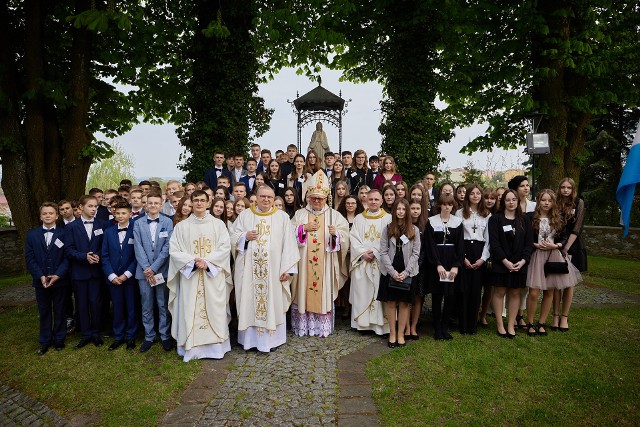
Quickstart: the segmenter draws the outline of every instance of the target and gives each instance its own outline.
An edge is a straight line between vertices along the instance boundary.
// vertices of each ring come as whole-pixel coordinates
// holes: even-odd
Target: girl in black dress
[[[281,174],[280,164],[275,160],[271,160],[268,166],[268,170],[266,173],[266,179],[265,183],[274,190],[275,194],[280,197],[284,198],[284,194],[286,186],[286,179]]]
[[[401,282],[408,278],[414,277],[418,272],[418,262],[421,244],[419,230],[412,222],[409,212],[409,203],[404,199],[399,199],[395,204],[392,210],[392,219],[390,224],[384,228],[381,234],[380,250],[381,266],[381,277],[377,300],[386,302],[385,309],[390,329],[388,345],[392,348],[405,345],[404,333],[409,317],[409,305],[413,300],[412,286],[407,290],[399,290],[390,286],[391,280]]]
[[[449,340],[453,339],[448,331],[452,300],[454,296],[455,289],[461,285],[461,275],[458,274],[464,263],[464,247],[462,219],[452,214],[455,204],[454,195],[443,192],[439,197],[435,210],[437,214],[430,217],[426,229],[425,244],[427,245],[428,279],[432,295],[432,308],[434,327],[434,339],[439,340]]]
[[[295,213],[300,207],[299,199],[297,198],[297,194],[295,189],[291,187],[286,187],[283,198],[285,203],[284,208],[285,206],[285,211],[291,219]]]
[[[520,289],[526,288],[527,266],[533,250],[533,240],[531,223],[521,210],[517,190],[509,189],[503,193],[500,205],[500,211],[489,218],[489,237],[492,266],[491,281],[494,287],[493,307],[496,314],[497,332],[499,336],[507,338],[514,338],[516,318],[520,304]],[[505,330],[501,314],[504,297],[508,292],[508,326]]]
[[[587,271],[587,257],[585,245],[581,237],[583,228],[584,212],[584,200],[577,198],[577,188],[573,179],[566,177],[561,180],[557,193],[557,200],[558,206],[561,212],[561,217],[565,225],[563,232],[563,251],[565,255],[569,255],[572,264],[581,272]],[[563,333],[569,331],[568,318],[574,291],[575,288],[571,287],[563,290],[554,291],[552,331],[556,328]],[[562,301],[562,311],[560,311],[560,304]]]

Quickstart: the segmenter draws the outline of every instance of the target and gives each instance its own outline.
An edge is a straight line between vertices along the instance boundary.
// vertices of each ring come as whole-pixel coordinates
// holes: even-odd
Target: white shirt
[[[85,219],[82,215],[80,218],[83,222],[84,227],[86,231],[88,237],[91,241],[91,236],[93,229],[94,223],[94,219]],[[87,222],[91,222],[89,224],[85,223]]]
[[[45,238],[46,245],[47,247],[50,246],[53,235],[53,233],[56,227],[48,228],[44,226],[43,225],[43,230],[48,230],[51,232],[43,233]]]

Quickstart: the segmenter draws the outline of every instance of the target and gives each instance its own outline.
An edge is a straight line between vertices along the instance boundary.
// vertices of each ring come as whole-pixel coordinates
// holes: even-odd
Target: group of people
[[[158,339],[167,352],[175,349],[187,361],[196,358],[222,358],[231,348],[229,323],[237,315],[239,345],[268,353],[286,342],[287,320],[294,334],[326,337],[333,332],[336,314],[339,310],[355,330],[387,337],[389,347],[406,346],[406,339],[419,339],[417,328],[426,295],[431,293],[434,339],[451,340],[450,325],[457,322],[460,333],[474,335],[493,308],[499,336],[513,338],[520,327],[531,336],[547,334],[547,329],[567,331],[573,290],[586,266],[586,256],[580,236],[585,206],[576,195],[576,185],[569,177],[562,180],[557,191],[541,190],[535,203],[529,199],[530,188],[526,176],[511,178],[507,189],[483,189],[476,184],[456,186],[442,182],[437,189],[433,172],[409,188],[397,172],[392,156],[370,156],[362,150],[337,155],[327,150],[322,159],[312,150],[302,156],[294,145],[274,154],[253,144],[250,158],[214,152],[214,165],[199,183],[167,182],[164,195],[156,182],[142,181],[135,187],[125,180],[117,190],[92,189],[76,202],[44,203],[40,209],[42,226],[28,232],[25,257],[32,276],[40,315],[40,355],[50,348],[63,349],[67,331],[76,326],[82,334],[76,348],[103,344],[100,331],[112,308],[113,351],[121,346],[134,349],[139,328],[145,330],[140,352],[148,351]],[[543,294],[538,322],[536,316],[540,289]],[[502,320],[507,307],[507,326]],[[551,325],[546,320],[553,309]]]

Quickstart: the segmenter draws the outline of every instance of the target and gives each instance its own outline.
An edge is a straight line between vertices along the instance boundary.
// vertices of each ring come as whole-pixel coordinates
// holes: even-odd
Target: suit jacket
[[[526,274],[529,261],[534,249],[533,246],[533,230],[529,218],[523,214],[523,221],[521,226],[516,225],[516,232],[512,241],[507,239],[507,233],[511,233],[511,231],[505,231],[503,226],[507,225],[503,211],[489,217],[489,237],[492,266],[493,271],[499,273],[507,273],[509,272],[502,262],[505,258],[512,262],[517,262],[523,259],[527,262],[524,267],[520,269],[519,274]]]
[[[231,187],[229,188],[232,188],[235,183],[241,181],[236,179],[236,171],[235,169],[231,171],[228,172],[231,174]],[[242,169],[241,176],[241,178],[245,176],[246,176],[247,172],[246,169]]]
[[[81,217],[66,226],[65,231],[65,238],[66,254],[70,262],[72,280],[85,280],[102,278],[102,269],[100,263],[96,264],[90,264],[87,260],[87,253],[92,252],[102,258],[102,244],[104,231],[108,226],[108,224],[95,217],[90,240],[87,234],[84,225],[84,219]]]
[[[105,222],[110,220],[109,215],[110,217],[110,214],[106,206],[100,205],[99,205],[97,209],[96,218],[100,219],[101,221],[105,221]]]
[[[215,167],[210,169],[205,172],[204,178],[205,184],[214,190],[218,185],[216,180],[218,179]],[[221,176],[225,176],[228,177],[230,184],[232,181],[232,174],[224,165],[221,169]]]
[[[368,170],[366,176],[365,182],[368,187],[369,185],[369,188],[373,188],[373,184],[375,179],[380,172],[380,168],[375,172],[371,169]]]
[[[47,247],[45,238],[42,226],[29,231],[26,236],[25,255],[26,266],[33,279],[32,284],[33,287],[43,287],[40,278],[43,276],[57,275],[61,278],[51,287],[61,287],[68,283],[67,275],[69,268],[69,262],[65,254],[65,230],[56,226],[52,236],[50,245]]]
[[[418,227],[414,226],[415,237],[407,243],[403,245],[402,250],[405,263],[405,271],[400,273],[404,273],[411,278],[419,273],[419,266],[418,261],[420,256],[421,240]],[[380,242],[381,274],[389,275],[395,270],[392,265],[396,250],[396,237],[388,238],[388,226],[385,226],[381,234],[381,238]]]
[[[136,262],[134,250],[133,227],[133,222],[130,221],[121,247],[118,234],[118,226],[114,226],[110,227],[105,231],[102,246],[102,268],[106,278],[113,273],[119,276],[125,273],[125,271],[130,271],[132,278],[136,271]]]
[[[249,183],[250,185],[249,180],[250,178],[248,174],[241,177],[240,182],[244,183],[247,195],[251,194],[253,187],[250,188]],[[254,187],[255,185],[255,177],[256,175],[253,176],[254,180]]]
[[[147,218],[142,219],[134,222],[133,229],[135,256],[137,263],[135,278],[140,280],[145,279],[144,270],[150,267],[154,272],[163,274],[166,279],[168,273],[169,255],[169,243],[171,235],[173,231],[173,221],[166,216],[160,215],[155,237],[155,245],[153,245],[151,236],[150,227]]]

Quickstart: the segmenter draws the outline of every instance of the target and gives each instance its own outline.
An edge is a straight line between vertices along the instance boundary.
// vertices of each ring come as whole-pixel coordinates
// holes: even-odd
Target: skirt
[[[527,272],[519,272],[511,273],[507,273],[491,272],[490,279],[491,284],[496,287],[515,288],[526,288]]]
[[[402,302],[413,303],[416,287],[412,285],[408,291],[403,291],[389,287],[390,275],[381,275],[380,279],[380,283],[377,296],[377,300],[385,302],[390,301],[397,301]]]
[[[569,274],[551,274],[545,277],[544,272],[544,265],[547,260],[560,262],[564,260],[559,250],[553,250],[549,255],[549,251],[537,250],[532,254],[527,275],[527,287],[541,290],[562,289],[573,287],[582,281],[580,273],[576,267],[570,261],[568,262]]]

